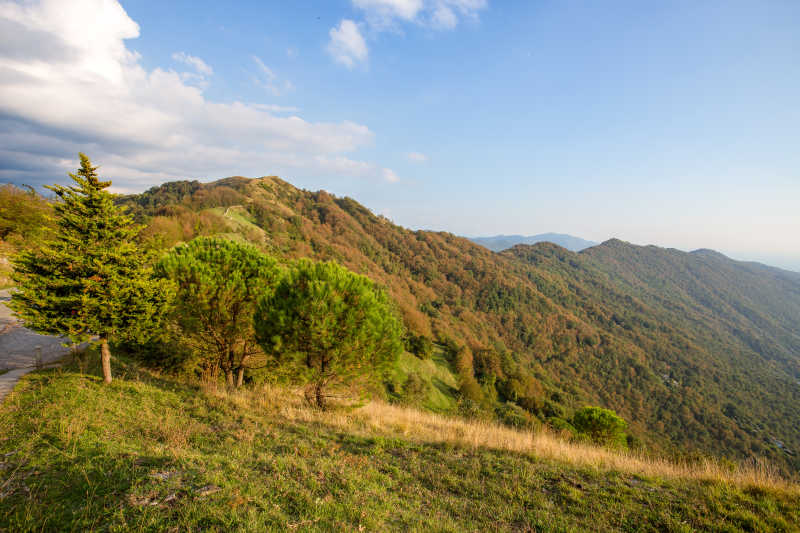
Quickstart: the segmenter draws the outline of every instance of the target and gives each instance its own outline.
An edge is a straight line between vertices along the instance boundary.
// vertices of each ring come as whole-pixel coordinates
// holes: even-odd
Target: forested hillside
[[[634,435],[652,449],[680,453],[697,452],[737,458],[764,456],[787,470],[798,471],[800,443],[800,343],[793,320],[800,308],[800,276],[760,266],[737,263],[707,251],[688,254],[612,241],[577,254],[552,245],[519,246],[500,255],[452,234],[403,229],[348,198],[299,190],[275,177],[255,179],[230,178],[212,183],[176,182],[120,199],[147,227],[144,238],[148,246],[161,250],[199,235],[221,234],[251,242],[283,258],[334,259],[388,287],[410,333],[407,347],[423,360],[439,353],[457,375],[458,407],[478,415],[525,416],[560,429],[575,409],[593,403],[616,410],[629,421]],[[446,393],[453,387],[438,380],[435,384]]]

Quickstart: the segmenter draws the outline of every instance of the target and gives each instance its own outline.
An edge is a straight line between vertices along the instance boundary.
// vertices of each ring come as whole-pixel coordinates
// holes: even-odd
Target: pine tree
[[[171,315],[183,334],[183,340],[197,351],[205,355],[214,376],[219,368],[225,373],[227,385],[232,388],[242,386],[245,368],[258,368],[263,362],[263,353],[255,339],[253,320],[257,300],[273,290],[280,273],[275,259],[260,252],[252,246],[220,238],[199,237],[186,244],[175,248],[158,262],[156,269],[157,275],[173,280],[177,288],[174,308]]]
[[[326,408],[329,388],[338,386],[349,387],[356,378],[380,378],[390,368],[402,350],[403,327],[386,292],[368,278],[354,273],[334,262],[316,263],[307,259],[301,259],[292,266],[278,283],[275,290],[261,299],[254,318],[256,336],[266,352],[274,355],[278,362],[296,370],[297,375],[304,377],[307,383],[306,399],[321,408]]]
[[[69,174],[76,185],[66,187],[61,185],[47,186],[59,199],[54,205],[56,232],[35,249],[23,252],[14,258],[15,278],[19,291],[12,296],[11,306],[27,327],[42,333],[67,337],[74,343],[96,340],[100,344],[104,382],[111,383],[109,340],[144,339],[156,328],[167,306],[170,284],[166,281],[152,279],[148,266],[148,257],[138,247],[135,240],[141,228],[113,202],[113,195],[106,190],[111,185],[110,181],[99,181],[96,170],[87,156],[80,153],[81,169]]]

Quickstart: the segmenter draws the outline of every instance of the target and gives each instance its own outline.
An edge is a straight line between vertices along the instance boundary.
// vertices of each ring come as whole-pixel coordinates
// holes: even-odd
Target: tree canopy
[[[205,357],[206,370],[213,376],[218,369],[223,371],[229,386],[234,386],[234,373],[236,373],[236,387],[241,385],[245,369],[263,364],[262,352],[254,337],[253,318],[258,299],[272,291],[280,273],[275,259],[260,252],[253,246],[225,239],[200,237],[173,249],[155,265],[158,276],[172,280],[176,285],[176,295],[171,317],[183,333],[183,338],[198,352],[209,355]]]
[[[573,427],[580,433],[587,435],[593,442],[604,445],[625,447],[626,443],[626,433],[627,423],[612,410],[596,407],[585,407],[575,412],[573,416],[572,423]]]
[[[308,400],[322,408],[326,407],[331,388],[338,385],[349,384],[358,377],[379,375],[393,363],[402,348],[402,326],[394,311],[388,295],[367,278],[352,272],[334,262],[316,262],[301,259],[292,266],[276,287],[275,291],[260,300],[255,319],[257,336],[262,346],[282,362],[294,366],[309,385],[306,392]]]

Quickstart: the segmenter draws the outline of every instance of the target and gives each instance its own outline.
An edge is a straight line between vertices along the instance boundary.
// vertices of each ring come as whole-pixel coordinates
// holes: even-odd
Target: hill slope
[[[653,449],[684,453],[697,452],[741,458],[764,456],[792,471],[800,468],[800,388],[797,368],[800,352],[790,321],[799,301],[792,277],[741,264],[713,284],[697,288],[687,275],[708,259],[698,251],[684,267],[668,261],[648,266],[649,254],[673,256],[673,252],[611,242],[576,254],[551,244],[519,246],[500,255],[452,234],[406,230],[372,213],[352,199],[299,190],[275,177],[256,179],[230,178],[210,184],[177,181],[122,200],[147,224],[148,244],[162,248],[200,234],[223,234],[249,241],[280,256],[334,259],[386,286],[398,305],[409,331],[435,341],[461,382],[460,406],[472,405],[484,413],[509,409],[507,401],[516,401],[538,419],[554,423],[582,405],[597,404],[614,409],[630,421],[634,433]],[[741,288],[757,279],[765,284]],[[667,269],[666,280],[659,278],[660,269]],[[428,376],[430,387],[440,383]]]
[[[476,237],[470,238],[470,240],[491,250],[497,252],[510,248],[518,244],[526,244],[530,245],[542,242],[549,242],[555,244],[572,251],[580,251],[586,248],[597,245],[598,243],[570,235],[555,233],[545,233],[533,236],[511,235],[501,235],[486,237]]]
[[[299,397],[286,390],[260,389],[229,395],[152,375],[118,361],[116,382],[103,386],[97,368],[82,376],[75,366],[29,374],[10,398],[0,406],[0,480],[0,531],[279,531],[288,530],[315,531],[612,531],[794,531],[800,521],[800,494],[797,487],[720,475],[674,475],[662,464],[643,471],[628,458],[619,455],[615,468],[610,452],[561,444],[559,451],[572,451],[574,456],[561,459],[491,444],[495,430],[498,443],[537,438],[529,434],[376,404],[355,412],[324,413],[304,407]],[[470,442],[475,434],[485,440]]]

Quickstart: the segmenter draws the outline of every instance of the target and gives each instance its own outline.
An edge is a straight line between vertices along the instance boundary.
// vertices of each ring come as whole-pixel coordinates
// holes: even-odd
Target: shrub
[[[558,417],[550,417],[546,419],[546,421],[548,426],[557,433],[564,437],[572,437],[576,435],[576,429],[566,420],[562,418]]]
[[[532,413],[543,408],[545,395],[544,389],[540,382],[532,376],[521,372],[517,372],[504,381],[500,383],[499,391],[506,400],[514,402]]]
[[[598,407],[584,407],[576,412],[573,416],[572,420],[572,424],[579,434],[584,434],[595,443],[608,446],[627,447],[626,435],[625,431],[627,427],[627,423],[612,410],[605,409]]]
[[[521,407],[511,402],[506,402],[499,405],[495,410],[497,417],[503,424],[517,428],[533,428],[535,424],[531,415]]]
[[[427,337],[423,335],[416,335],[409,333],[406,337],[406,350],[421,359],[431,359],[433,352],[433,342]]]

